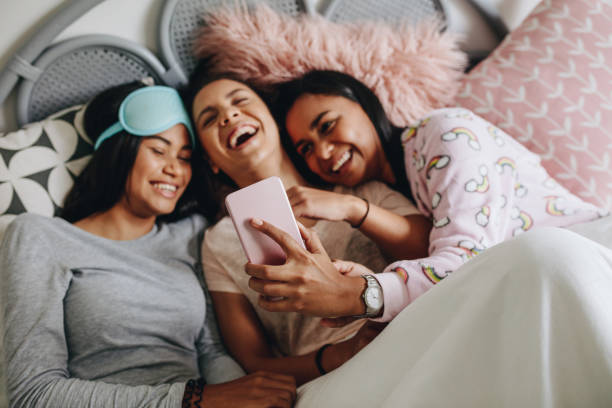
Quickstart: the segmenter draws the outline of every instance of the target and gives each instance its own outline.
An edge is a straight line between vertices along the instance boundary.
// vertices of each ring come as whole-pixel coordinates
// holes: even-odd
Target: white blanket
[[[612,407],[612,249],[612,216],[574,229],[584,235],[590,236],[609,247],[605,247],[567,230],[548,228],[533,231],[490,249],[466,264],[407,308],[369,345],[342,367],[301,387],[297,407]]]

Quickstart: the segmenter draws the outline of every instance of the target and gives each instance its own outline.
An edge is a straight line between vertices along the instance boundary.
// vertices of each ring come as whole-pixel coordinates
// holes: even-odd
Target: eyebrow
[[[311,129],[309,130],[314,130],[318,125],[324,115],[328,113],[330,111],[323,111],[315,117],[313,121],[311,123],[309,128]]]
[[[150,139],[155,139],[160,141],[164,143],[169,146],[171,145],[171,142],[167,139],[161,136],[157,135],[152,135],[147,137]],[[181,150],[193,150],[191,144],[185,144],[185,145],[181,147]]]
[[[196,118],[195,123],[197,124],[199,121],[202,115],[210,111],[214,110],[214,108],[210,106],[208,106],[199,113]],[[230,98],[236,93],[243,90],[246,91],[246,89],[241,87],[237,88],[236,88],[225,95],[225,99]]]

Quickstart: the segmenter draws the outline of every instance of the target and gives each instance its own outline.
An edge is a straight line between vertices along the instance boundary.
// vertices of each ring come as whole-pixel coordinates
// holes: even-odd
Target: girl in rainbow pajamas
[[[414,126],[403,131],[401,138],[404,150],[406,174],[419,210],[432,219],[433,228],[430,234],[430,256],[422,259],[397,261],[388,266],[384,272],[394,272],[400,277],[401,286],[396,277],[378,275],[385,297],[385,312],[382,320],[389,320],[416,298],[467,261],[490,247],[534,228],[543,226],[564,227],[598,218],[604,212],[574,195],[549,176],[540,163],[540,158],[501,130],[470,111],[460,108],[435,110]]]
[[[387,182],[414,199],[420,211],[431,219],[433,227],[429,236],[429,257],[396,261],[374,276],[381,287],[384,307],[377,315],[365,314],[383,321],[389,321],[414,300],[467,261],[490,247],[538,227],[564,227],[597,219],[606,213],[575,196],[552,179],[541,165],[538,157],[502,131],[468,110],[460,108],[450,108],[433,111],[413,127],[402,129],[393,126],[386,117],[378,99],[366,86],[346,74],[330,71],[313,71],[280,87],[277,119],[284,126],[297,152],[311,171],[328,183],[353,186],[371,179]],[[246,272],[254,277],[252,288],[264,295],[285,296],[280,304],[261,298],[262,307],[277,311],[297,311],[327,317],[362,315],[368,308],[360,298],[364,292],[364,281],[345,272],[364,273],[362,266],[343,264],[340,269],[344,274],[337,278],[325,259],[317,259],[324,250],[314,245],[306,255],[285,244],[291,262],[275,269],[260,265],[247,265]],[[338,300],[322,306],[316,303],[316,297],[328,291],[340,293]],[[280,240],[281,235],[265,224],[259,229]],[[363,202],[363,222],[367,223],[368,203]],[[320,284],[325,280],[332,280],[333,284]],[[317,218],[316,211],[311,211],[311,218]],[[303,283],[305,275],[313,281]],[[316,241],[311,237],[305,236],[305,240]],[[272,285],[270,281],[284,282]]]

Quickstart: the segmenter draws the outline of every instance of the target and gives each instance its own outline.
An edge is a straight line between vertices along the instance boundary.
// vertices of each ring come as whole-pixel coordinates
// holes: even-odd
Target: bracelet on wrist
[[[193,379],[189,380],[186,384],[183,398],[181,408],[199,408],[202,400],[202,395],[204,388],[206,384],[203,378]]]
[[[315,363],[318,369],[320,374],[323,375],[327,373],[327,371],[323,368],[322,363],[322,356],[325,349],[331,346],[332,345],[328,343],[320,347],[315,356]]]
[[[366,198],[362,198],[363,202],[364,200],[366,204],[366,212],[358,223],[354,225],[351,226],[354,228],[360,228],[367,217],[369,213],[370,208],[370,204],[368,200]]]

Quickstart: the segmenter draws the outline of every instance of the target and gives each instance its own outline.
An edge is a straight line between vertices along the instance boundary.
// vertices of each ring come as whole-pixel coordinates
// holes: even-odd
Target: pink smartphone
[[[249,262],[257,264],[279,265],[285,262],[286,256],[282,248],[272,239],[263,233],[254,229],[250,224],[251,218],[259,218],[288,233],[304,248],[304,244],[282,182],[279,177],[270,177],[234,192],[228,195],[225,200],[226,206]]]

